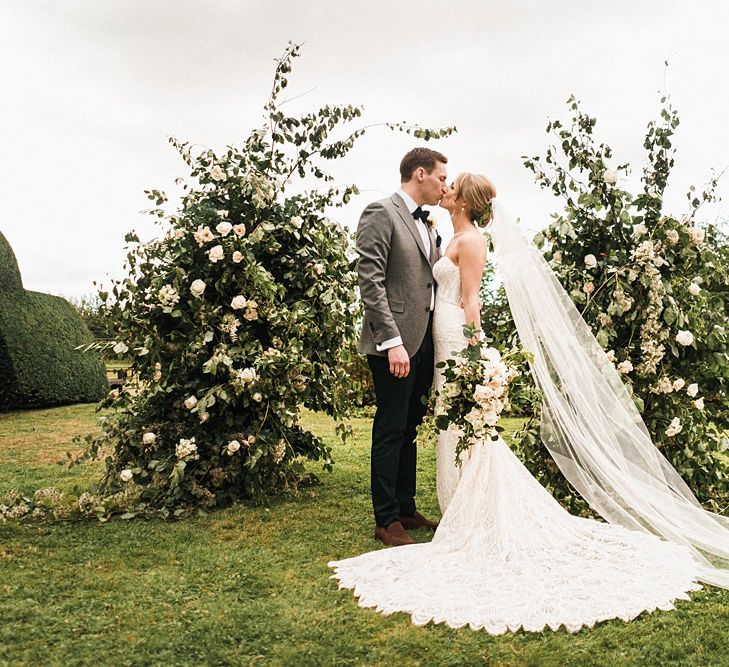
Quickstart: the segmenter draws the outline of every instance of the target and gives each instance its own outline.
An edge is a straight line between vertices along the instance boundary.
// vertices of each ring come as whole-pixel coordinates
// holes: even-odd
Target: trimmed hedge
[[[60,297],[24,290],[15,255],[5,237],[0,232],[0,411],[42,407],[100,400],[109,391],[104,366],[95,354],[78,351],[74,347],[94,341],[89,330],[71,304]]]

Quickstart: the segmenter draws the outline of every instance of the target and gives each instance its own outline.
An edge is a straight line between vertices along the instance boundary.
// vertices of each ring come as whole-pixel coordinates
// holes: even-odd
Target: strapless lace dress
[[[696,565],[687,549],[653,536],[593,520],[576,517],[567,513],[527,470],[502,439],[474,445],[460,468],[455,467],[452,435],[447,433],[439,435],[437,457],[438,495],[444,514],[432,542],[378,550],[331,563],[341,587],[353,589],[361,607],[372,607],[385,614],[408,612],[417,626],[433,621],[457,628],[466,625],[495,634],[519,630],[536,631],[563,626],[570,632],[609,619],[631,620],[646,611],[673,609],[675,599],[689,600],[687,592],[699,589]],[[445,256],[433,267],[439,290],[433,322],[436,362],[464,347],[459,269]]]

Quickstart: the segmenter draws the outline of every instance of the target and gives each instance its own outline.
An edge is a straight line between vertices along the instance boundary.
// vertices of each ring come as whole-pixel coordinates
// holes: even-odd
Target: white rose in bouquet
[[[597,261],[596,257],[592,254],[589,254],[584,257],[584,262],[585,266],[589,269],[593,268],[597,265]]]
[[[696,246],[700,245],[704,240],[705,236],[705,232],[703,229],[696,227],[688,227],[687,231],[693,245]]]
[[[226,454],[231,456],[240,450],[241,445],[237,440],[233,440],[228,443],[226,450]]]
[[[236,235],[240,237],[244,236],[246,232],[246,228],[244,224],[237,224],[233,226],[233,231]]]
[[[689,294],[693,296],[698,296],[701,291],[701,288],[697,283],[693,282],[689,285],[688,290]]]
[[[239,251],[235,251],[232,256],[232,261],[235,263],[240,263],[243,259],[243,255]]]
[[[198,402],[197,396],[191,395],[184,402],[184,407],[188,409],[188,410],[192,410],[197,406]]]
[[[113,346],[113,351],[117,354],[123,354],[127,352],[129,348],[128,347],[124,342],[118,342]]]
[[[120,477],[123,482],[127,482],[131,481],[133,477],[133,472],[129,469],[125,469],[120,472]]]
[[[148,432],[143,435],[142,441],[144,445],[149,446],[153,445],[156,441],[156,434],[152,432]]]
[[[293,226],[298,229],[300,229],[303,225],[303,220],[301,217],[297,216],[293,217],[290,221]]]
[[[648,232],[648,229],[646,225],[642,223],[633,225],[633,235],[635,238],[639,238]]]
[[[688,386],[686,391],[689,397],[695,397],[698,393],[699,389],[697,383],[693,383]]]
[[[480,385],[476,385],[473,396],[475,401],[479,403],[484,403],[488,401],[494,397],[494,391],[491,387],[482,385],[478,384]]]
[[[704,410],[705,405],[704,404],[704,398],[702,397],[700,398],[695,400],[694,403],[695,407],[700,410]]]
[[[634,368],[630,360],[624,360],[617,365],[617,369],[620,373],[625,374],[632,372]]]
[[[685,385],[685,381],[681,378],[677,378],[673,383],[673,387],[674,391],[680,391]]]
[[[225,173],[223,169],[218,165],[214,165],[211,170],[210,173],[211,178],[216,181],[222,181],[225,177]]]
[[[617,181],[617,172],[612,170],[608,169],[603,172],[602,178],[604,182],[610,185],[615,185]]]

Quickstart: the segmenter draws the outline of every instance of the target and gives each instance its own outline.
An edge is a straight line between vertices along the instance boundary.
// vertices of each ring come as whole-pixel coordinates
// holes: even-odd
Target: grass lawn
[[[176,523],[144,521],[42,525],[0,524],[0,665],[520,665],[729,665],[729,591],[708,588],[693,595],[693,602],[678,602],[676,611],[648,614],[629,624],[614,620],[571,636],[564,631],[539,634],[519,633],[496,637],[466,629],[452,630],[443,626],[413,627],[407,614],[385,616],[359,607],[349,590],[338,590],[325,563],[378,547],[373,539],[368,476],[369,419],[356,419],[352,424],[357,438],[348,446],[335,445],[335,472],[322,475],[322,484],[294,501],[274,501],[267,507],[236,507]],[[0,415],[0,496],[13,487],[28,490],[52,485],[64,490],[98,477],[98,465],[68,470],[60,465],[74,435],[93,431],[96,417],[93,406],[82,406]],[[419,506],[425,515],[437,516],[434,481],[434,451],[422,449],[419,461]],[[326,417],[306,415],[307,425],[334,444],[333,425]],[[413,532],[420,541],[429,537],[421,531]]]

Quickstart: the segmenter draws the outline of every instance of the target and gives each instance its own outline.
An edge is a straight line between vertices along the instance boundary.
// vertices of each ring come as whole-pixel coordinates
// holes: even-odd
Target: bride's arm
[[[481,280],[486,259],[486,246],[479,234],[479,237],[473,237],[462,239],[459,245],[459,266],[461,282],[462,300],[466,323],[474,326],[476,330],[481,330],[480,303],[480,290]]]

